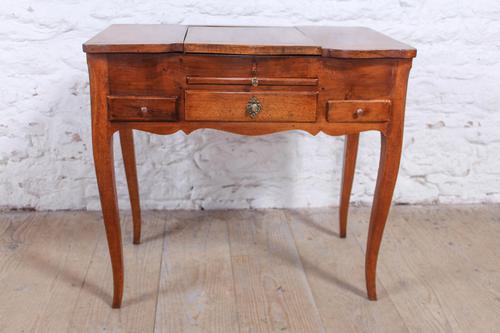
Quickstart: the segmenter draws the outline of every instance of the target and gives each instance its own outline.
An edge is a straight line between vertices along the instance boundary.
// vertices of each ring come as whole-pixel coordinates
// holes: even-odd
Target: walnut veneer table
[[[84,44],[83,49],[87,56],[90,79],[93,153],[103,215],[111,259],[114,284],[113,307],[121,307],[124,273],[121,234],[113,162],[113,133],[119,132],[133,216],[134,244],[140,243],[141,218],[132,129],[159,134],[170,134],[181,130],[188,133],[201,128],[209,128],[247,135],[257,135],[289,130],[304,130],[314,135],[321,131],[330,135],[346,135],[340,208],[340,237],[346,237],[347,214],[360,132],[373,130],[381,132],[381,149],[379,169],[369,227],[365,265],[368,299],[376,300],[376,264],[383,232],[390,207],[401,156],[405,103],[408,75],[417,50],[367,28],[332,27],[235,27],[160,25],[113,25]]]

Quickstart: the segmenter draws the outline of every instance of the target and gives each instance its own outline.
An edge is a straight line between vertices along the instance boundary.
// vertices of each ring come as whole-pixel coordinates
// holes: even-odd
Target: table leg
[[[339,234],[342,239],[346,237],[347,220],[350,198],[353,181],[359,142],[359,133],[346,135],[345,140],[343,170],[340,201],[339,216]]]
[[[370,300],[377,300],[376,285],[376,272],[377,260],[383,234],[391,203],[399,168],[402,144],[402,135],[398,134],[387,135],[381,133],[381,149],[379,167],[374,197],[369,226],[365,262],[365,272],[367,293]]]
[[[124,270],[123,265],[122,243],[121,232],[117,199],[114,170],[113,145],[113,135],[100,136],[94,133],[93,138],[93,147],[95,168],[99,191],[104,222],[112,266],[114,287],[114,291],[112,307],[117,309],[121,306],[123,291]]]
[[[134,146],[133,131],[130,129],[120,129],[119,131],[121,147],[127,181],[132,213],[133,227],[133,244],[140,244],[141,232],[141,219],[140,202],[138,185],[135,154]]]
[[[121,232],[118,207],[114,169],[113,142],[113,135],[114,131],[109,125],[107,118],[108,71],[107,56],[100,54],[87,54],[87,60],[89,67],[92,122],[92,141],[94,161],[103,217],[111,260],[113,276],[114,290],[112,308],[120,308],[123,294],[124,273]]]

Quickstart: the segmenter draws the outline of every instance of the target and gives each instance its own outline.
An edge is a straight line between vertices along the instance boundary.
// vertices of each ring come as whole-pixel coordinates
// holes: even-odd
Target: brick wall
[[[81,43],[112,23],[162,23],[262,25],[363,25],[379,30],[419,48],[410,79],[404,152],[395,200],[400,203],[451,203],[500,202],[500,2],[495,0],[457,0],[425,1],[391,0],[369,1],[228,1],[49,1],[3,0],[0,11],[0,208],[71,209],[99,209],[99,202],[92,161],[89,116],[89,90],[85,59],[81,49]],[[136,133],[141,193],[143,208],[208,208],[291,207],[336,205],[338,200],[343,140],[320,134],[316,137],[300,132],[290,132],[258,137],[246,137],[204,129],[187,136],[180,132],[168,137]],[[362,134],[353,197],[357,202],[370,202],[376,175],[379,139],[376,133]],[[116,154],[118,186],[121,208],[129,207],[119,149]]]

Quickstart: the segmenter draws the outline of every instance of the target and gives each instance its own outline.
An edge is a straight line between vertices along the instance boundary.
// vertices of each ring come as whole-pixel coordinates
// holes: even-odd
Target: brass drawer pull
[[[254,96],[252,96],[249,100],[246,107],[246,112],[253,120],[262,110],[262,106],[259,100]]]

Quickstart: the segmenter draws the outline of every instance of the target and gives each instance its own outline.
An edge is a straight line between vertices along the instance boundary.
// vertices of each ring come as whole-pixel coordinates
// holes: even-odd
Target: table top
[[[371,29],[362,27],[303,26],[293,27],[210,26],[190,26],[154,24],[150,25],[138,24],[120,24],[112,25],[82,45],[86,53],[164,53],[175,52],[213,54],[258,55],[296,55],[319,56],[342,58],[412,58],[416,56],[416,49]]]

